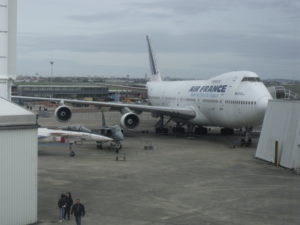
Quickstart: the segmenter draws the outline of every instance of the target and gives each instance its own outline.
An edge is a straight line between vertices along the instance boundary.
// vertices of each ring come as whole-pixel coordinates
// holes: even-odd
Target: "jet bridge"
[[[268,87],[268,89],[273,98],[276,99],[294,100],[300,100],[300,95],[298,94],[297,93],[285,88],[284,86],[270,86],[272,87]]]

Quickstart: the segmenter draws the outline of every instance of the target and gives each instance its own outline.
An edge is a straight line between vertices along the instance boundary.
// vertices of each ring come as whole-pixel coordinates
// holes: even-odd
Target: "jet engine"
[[[57,108],[56,109],[54,113],[54,114],[56,118],[59,122],[66,122],[70,120],[72,116],[72,114],[71,110],[68,106],[62,105]]]
[[[121,118],[121,126],[124,128],[132,129],[136,128],[139,124],[140,119],[139,118],[136,113],[130,112],[126,112],[128,113],[123,114]]]

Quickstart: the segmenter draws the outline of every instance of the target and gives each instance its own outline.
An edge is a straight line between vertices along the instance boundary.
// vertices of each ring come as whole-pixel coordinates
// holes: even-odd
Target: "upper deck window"
[[[242,82],[246,81],[253,82],[261,82],[261,79],[258,77],[244,77],[242,80]]]

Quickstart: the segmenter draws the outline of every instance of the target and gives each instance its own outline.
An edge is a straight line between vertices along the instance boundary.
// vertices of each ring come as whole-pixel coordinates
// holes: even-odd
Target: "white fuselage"
[[[257,74],[247,71],[238,71],[223,74],[208,80],[174,81],[165,81],[159,82],[153,81],[147,83],[149,101],[152,105],[161,106],[166,106],[178,108],[190,108],[194,110],[196,114],[195,118],[182,122],[203,126],[217,126],[231,128],[252,127],[262,123],[265,111],[267,107],[268,100],[272,98],[269,92],[265,86],[260,80]]]

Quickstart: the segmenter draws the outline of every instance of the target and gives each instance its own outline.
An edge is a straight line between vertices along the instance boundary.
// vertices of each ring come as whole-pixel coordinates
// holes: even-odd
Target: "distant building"
[[[95,86],[73,85],[16,85],[18,86],[14,86],[12,91],[14,96],[15,95],[25,96],[40,97],[65,98],[71,99],[69,98],[83,99],[87,98],[98,99],[106,99],[108,95],[108,87],[100,86]]]

